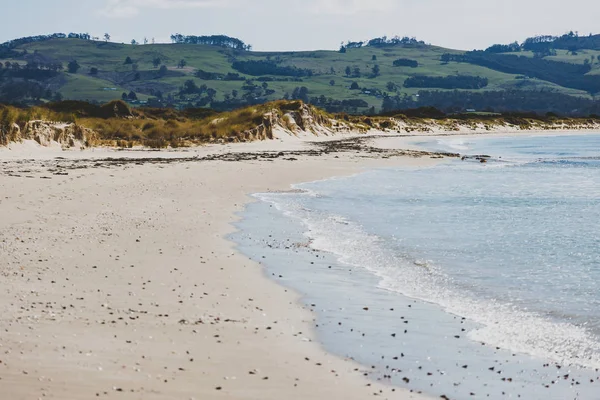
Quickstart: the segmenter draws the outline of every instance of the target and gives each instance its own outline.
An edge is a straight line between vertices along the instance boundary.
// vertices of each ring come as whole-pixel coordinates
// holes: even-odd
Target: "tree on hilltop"
[[[105,32],[104,37],[105,42],[106,42],[110,41],[111,37],[110,34],[106,33]]]

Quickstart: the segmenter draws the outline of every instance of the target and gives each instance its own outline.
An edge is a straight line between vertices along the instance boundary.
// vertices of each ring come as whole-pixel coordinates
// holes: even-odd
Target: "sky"
[[[540,34],[560,35],[572,30],[582,35],[600,32],[600,1],[594,0],[422,0],[146,0],[0,0],[3,15],[7,15],[0,25],[0,42],[20,37],[57,32],[86,32],[100,37],[109,32],[112,41],[129,43],[133,39],[142,42],[145,37],[160,42],[169,42],[170,34],[199,35],[223,34],[239,38],[260,51],[337,49],[342,41],[360,41],[382,36],[410,36],[434,45],[463,50],[481,49],[495,43],[509,43]]]

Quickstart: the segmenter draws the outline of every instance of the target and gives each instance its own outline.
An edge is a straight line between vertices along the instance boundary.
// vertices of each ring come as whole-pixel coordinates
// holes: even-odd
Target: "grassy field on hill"
[[[441,59],[444,54],[461,55],[465,52],[422,44],[351,48],[344,52],[332,51],[286,52],[254,52],[214,46],[193,44],[157,44],[135,45],[77,39],[59,38],[18,45],[15,50],[24,54],[17,58],[0,58],[1,63],[17,63],[23,68],[30,62],[60,63],[66,67],[56,76],[41,82],[44,88],[64,99],[104,102],[122,98],[123,94],[129,95],[130,104],[170,105],[176,107],[209,107],[225,109],[287,98],[297,98],[315,103],[332,111],[367,112],[380,111],[384,98],[389,96],[417,103],[421,90],[478,92],[523,90],[528,91],[545,91],[589,99],[593,99],[589,92],[514,73],[507,73],[466,62],[443,63]],[[406,87],[405,81],[413,76],[450,77],[462,76],[484,78],[487,85],[478,89],[465,89],[458,87]],[[600,76],[600,50],[580,50],[573,54],[566,50],[558,50],[556,55],[546,57],[546,60],[578,64],[590,63],[588,76]],[[281,72],[250,75],[234,68],[236,62],[244,66],[276,67],[292,73]],[[416,68],[408,66],[394,66],[394,60],[405,59],[418,64]],[[75,60],[80,68],[69,71],[66,66]],[[534,53],[522,50],[518,56],[533,57]],[[303,71],[311,71],[303,76]]]

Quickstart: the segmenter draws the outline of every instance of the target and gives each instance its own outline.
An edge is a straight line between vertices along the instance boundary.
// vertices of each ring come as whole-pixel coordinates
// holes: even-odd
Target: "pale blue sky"
[[[0,24],[0,42],[18,37],[57,32],[88,32],[96,37],[110,32],[114,41],[127,42],[155,37],[157,42],[169,41],[170,34],[178,32],[191,35],[224,34],[237,37],[253,45],[255,50],[285,50],[336,49],[342,40],[362,40],[385,35],[413,36],[430,43],[458,49],[484,48],[493,43],[507,43],[537,34],[562,34],[571,29],[581,34],[600,33],[600,2],[593,0],[449,0],[161,0],[0,0],[0,9],[4,18]]]

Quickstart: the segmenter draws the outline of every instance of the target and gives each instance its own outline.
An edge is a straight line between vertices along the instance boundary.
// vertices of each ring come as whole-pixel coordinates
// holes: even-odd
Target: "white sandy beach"
[[[314,315],[300,306],[299,297],[265,277],[260,266],[234,251],[233,246],[225,238],[251,193],[288,189],[290,184],[359,172],[363,168],[433,162],[427,158],[368,159],[357,153],[335,153],[313,157],[303,155],[272,160],[218,161],[126,164],[84,163],[85,168],[56,168],[51,159],[56,156],[78,159],[113,157],[122,155],[104,150],[59,153],[23,149],[0,152],[0,311],[0,398],[13,400],[45,398],[66,399],[107,398],[139,399],[363,399],[375,396],[392,399],[424,398],[422,396],[368,380],[359,365],[327,354],[313,338]],[[277,151],[304,147],[304,143],[274,141],[198,149],[197,154],[230,151]],[[163,153],[162,157],[190,157],[190,153]],[[136,157],[157,157],[157,152],[135,152]],[[21,161],[33,157],[39,160]]]

